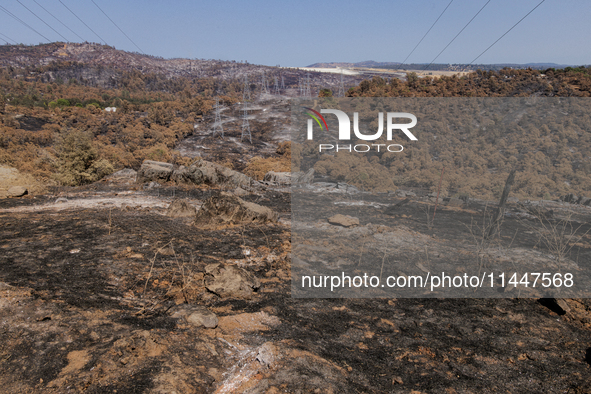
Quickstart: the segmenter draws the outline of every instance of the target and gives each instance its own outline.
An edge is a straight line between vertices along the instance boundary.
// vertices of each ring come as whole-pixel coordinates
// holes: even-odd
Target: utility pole
[[[343,72],[341,68],[340,83],[338,92],[337,97],[344,97],[344,87],[343,76]]]
[[[246,74],[245,76],[243,94],[243,120],[241,134],[241,142],[245,138],[243,137],[248,136],[250,142],[252,145],[252,140],[250,127],[248,117],[248,103],[250,100],[250,88],[248,84],[248,79]],[[263,76],[264,79],[264,73]]]
[[[213,131],[213,137],[215,137],[216,133],[217,130],[220,129],[222,138],[224,138],[224,133],[223,126],[221,120],[221,116],[219,102],[219,97],[216,96],[216,100],[215,109],[216,110]]]
[[[310,73],[306,73],[306,79],[304,83],[304,96],[307,98],[311,98],[310,83]]]
[[[268,88],[266,79],[265,75],[265,71],[263,69],[262,74],[262,86],[261,93],[269,94],[268,93]]]

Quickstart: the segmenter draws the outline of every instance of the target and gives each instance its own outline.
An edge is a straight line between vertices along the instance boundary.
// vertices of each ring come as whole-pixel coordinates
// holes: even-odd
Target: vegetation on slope
[[[462,117],[451,122],[439,122],[435,121],[423,122],[415,128],[419,133],[419,142],[405,145],[404,153],[374,152],[363,154],[350,154],[343,152],[333,155],[318,155],[304,149],[317,172],[364,188],[378,191],[392,190],[399,186],[420,186],[435,190],[444,166],[443,192],[448,195],[492,198],[499,196],[508,173],[515,167],[518,171],[515,193],[528,198],[554,198],[567,193],[591,195],[591,118],[584,104],[590,102],[583,98],[578,101],[569,101],[574,119],[566,117],[558,111],[544,114],[544,119],[534,119],[528,114],[509,120],[476,113],[476,108],[464,110]],[[463,77],[419,78],[409,73],[407,82],[396,79],[386,80],[379,77],[364,81],[358,87],[348,90],[347,97],[589,97],[591,93],[591,67],[573,69],[536,71],[505,69],[500,71],[476,72]],[[376,119],[377,108],[360,109],[360,118]],[[453,100],[442,100],[437,103],[448,103],[453,111]],[[431,109],[426,109],[416,116],[425,116]],[[377,125],[375,120],[369,127],[374,131]],[[389,143],[383,139],[374,143]]]

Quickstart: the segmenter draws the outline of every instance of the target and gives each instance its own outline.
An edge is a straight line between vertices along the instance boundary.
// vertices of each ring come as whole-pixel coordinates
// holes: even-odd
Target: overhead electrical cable
[[[50,12],[35,0],[33,0],[36,4],[44,10],[55,19],[65,27],[71,32],[75,35],[82,41],[87,41],[79,35],[62,22]]]
[[[490,2],[492,0],[488,0],[484,5],[470,20],[456,35],[443,49],[423,70],[424,71],[429,68],[444,51],[452,44],[455,40],[470,24],[480,13]]]
[[[425,34],[409,54],[400,65],[401,66],[405,64],[408,59],[422,42],[432,29],[442,16],[449,7],[453,2],[455,0],[451,0],[448,4],[443,11],[431,26]]]
[[[47,23],[32,11],[27,7],[19,0],[15,0],[31,13],[40,20],[52,30],[57,34],[63,38],[66,42],[69,42],[69,40],[56,30]]]
[[[536,9],[543,3],[546,1],[544,0],[543,0],[537,5],[523,17],[508,30],[495,41],[471,62],[467,65],[471,65],[479,58],[491,48],[506,35],[514,28],[520,23]]]
[[[108,45],[104,39],[103,39],[93,30],[80,18],[69,8],[60,0],[57,0],[81,22],[91,31],[104,43],[107,45]]]
[[[16,44],[16,41],[13,40],[9,37],[1,33],[0,32],[0,36],[2,36],[4,41],[8,44],[10,40],[11,41],[15,44]]]
[[[27,27],[32,30],[39,35],[44,38],[47,42],[52,42],[49,39],[27,24],[19,18],[17,17],[5,8],[4,7],[0,5],[0,9],[10,16],[12,17],[19,22]]]
[[[128,35],[111,19],[98,5],[94,0],[91,0],[95,5],[121,32],[129,41],[141,52],[139,53],[144,53],[144,52]]]

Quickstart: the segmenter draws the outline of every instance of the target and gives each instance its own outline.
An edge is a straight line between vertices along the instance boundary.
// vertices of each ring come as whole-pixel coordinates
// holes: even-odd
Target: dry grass
[[[545,210],[541,208],[529,211],[534,214],[536,218],[533,223],[525,222],[525,225],[533,231],[539,238],[538,242],[544,245],[555,260],[559,266],[567,259],[573,247],[583,239],[591,230],[591,228],[583,232],[582,229],[585,224],[574,221],[574,212],[569,210],[562,218],[548,218]]]

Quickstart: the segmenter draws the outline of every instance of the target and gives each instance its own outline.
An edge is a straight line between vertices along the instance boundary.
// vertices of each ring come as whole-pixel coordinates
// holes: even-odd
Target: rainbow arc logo
[[[328,131],[328,127],[324,117],[318,112],[308,107],[302,107],[306,110],[311,112],[305,112],[310,116],[317,122],[321,129],[322,130],[323,129],[322,124],[320,121],[321,119],[326,129],[326,131]]]

